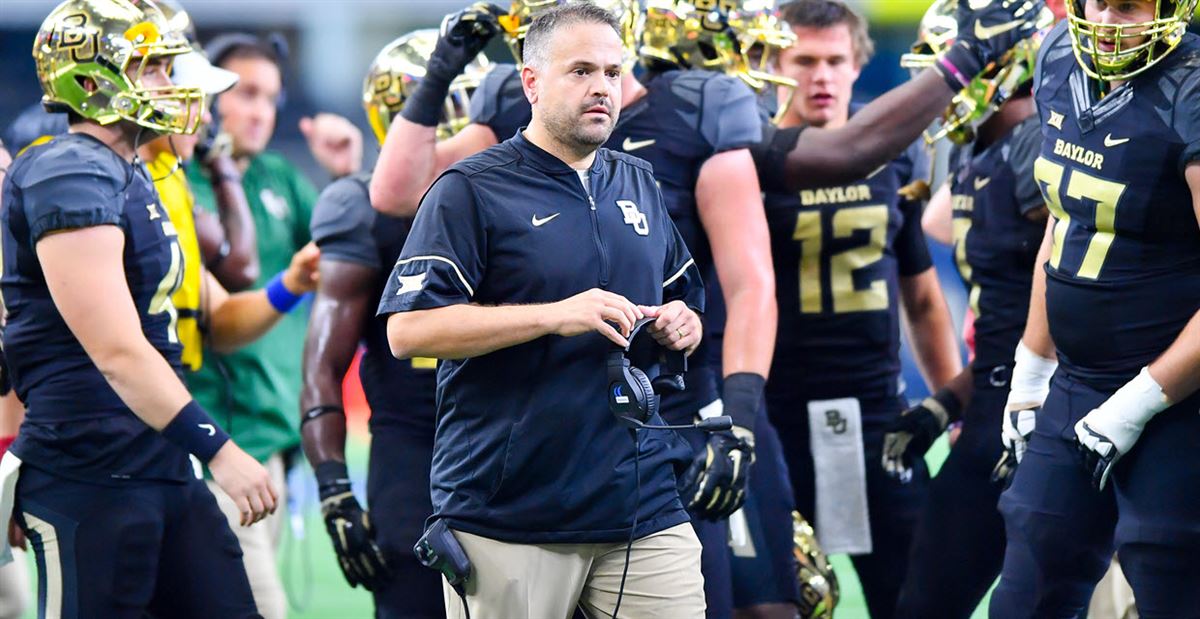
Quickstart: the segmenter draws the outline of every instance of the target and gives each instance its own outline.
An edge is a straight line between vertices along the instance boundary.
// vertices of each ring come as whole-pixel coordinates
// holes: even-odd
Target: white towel
[[[12,515],[15,502],[15,490],[17,483],[21,461],[10,449],[4,455],[0,462],[0,521],[3,525],[0,530],[0,567],[13,561],[12,550],[8,542],[8,525]]]
[[[867,497],[865,459],[862,433],[861,410],[858,400],[853,397],[809,402],[808,407],[811,448],[814,464],[816,496],[815,525],[819,543],[827,554],[869,554],[872,550]]]

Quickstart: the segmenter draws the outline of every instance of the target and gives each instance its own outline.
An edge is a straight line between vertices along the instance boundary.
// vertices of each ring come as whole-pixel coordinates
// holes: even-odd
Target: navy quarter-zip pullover
[[[626,540],[636,508],[637,538],[689,521],[676,490],[675,469],[690,460],[690,449],[671,431],[640,431],[640,493],[635,491],[635,444],[630,432],[607,409],[605,357],[613,344],[595,332],[570,338],[551,335],[474,358],[442,361],[438,371],[437,422],[431,481],[434,515],[458,530],[516,543],[600,543]],[[617,293],[638,304],[655,305],[679,299],[700,312],[705,297],[698,270],[668,214],[648,162],[601,148],[589,170],[587,188],[573,168],[518,135],[450,167],[427,192],[379,307],[380,315],[467,303],[485,305],[553,303],[595,287]]]

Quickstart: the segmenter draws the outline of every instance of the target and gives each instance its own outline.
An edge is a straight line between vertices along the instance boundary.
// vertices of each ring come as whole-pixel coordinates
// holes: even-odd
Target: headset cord
[[[633,429],[635,452],[635,502],[632,523],[625,553],[624,565],[616,604],[613,611],[612,618],[617,619],[618,614],[621,604],[630,562],[631,550],[638,521],[638,512],[640,505],[640,442],[638,438],[638,429]]]

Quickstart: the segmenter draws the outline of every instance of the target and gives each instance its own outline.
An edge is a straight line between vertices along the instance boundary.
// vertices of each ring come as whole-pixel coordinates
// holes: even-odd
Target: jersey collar
[[[521,156],[539,170],[549,174],[577,174],[576,170],[558,158],[529,141],[523,134],[526,127],[522,127],[510,141]],[[602,169],[601,162],[602,154],[599,148],[589,170],[593,174],[599,173]]]

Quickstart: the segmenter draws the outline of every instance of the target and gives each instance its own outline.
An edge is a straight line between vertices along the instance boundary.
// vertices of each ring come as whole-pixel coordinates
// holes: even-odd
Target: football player
[[[376,618],[445,617],[440,574],[421,565],[412,552],[412,543],[422,535],[426,518],[432,513],[429,479],[434,439],[436,360],[427,358],[398,360],[390,353],[385,322],[375,318],[375,310],[411,227],[412,219],[378,214],[371,207],[368,191],[370,173],[359,173],[335,181],[322,192],[313,210],[312,236],[321,251],[321,283],[317,290],[304,351],[304,387],[301,395],[303,447],[316,473],[324,517],[344,576],[352,586],[360,585],[373,592]],[[425,73],[425,64],[438,38],[435,30],[420,30],[404,35],[384,47],[368,70],[362,94],[369,123],[382,146],[389,127]],[[359,372],[370,409],[371,446],[367,490],[369,514],[352,494],[344,454],[346,422],[342,401],[342,380],[361,341],[365,345]],[[465,125],[469,94],[487,68],[487,58],[480,54],[455,81],[446,104],[447,118],[438,127],[443,140]]]
[[[781,328],[766,394],[767,409],[783,443],[795,500],[800,512],[811,516],[823,549],[830,553],[850,553],[873,617],[889,617],[904,579],[904,564],[928,483],[928,472],[920,462],[902,479],[889,478],[877,465],[884,442],[884,429],[904,411],[899,357],[901,305],[918,363],[934,389],[944,386],[961,368],[955,333],[920,227],[921,202],[901,196],[901,188],[928,175],[923,148],[915,143],[893,161],[852,182],[796,192],[767,192],[766,198]],[[798,0],[782,5],[780,16],[796,35],[795,43],[777,55],[777,72],[798,84],[777,125],[782,129],[804,126],[838,130],[860,111],[849,102],[854,83],[873,50],[864,20],[839,0]]]
[[[195,132],[204,98],[201,88],[170,83],[170,59],[192,50],[182,35],[172,30],[154,2],[118,0],[67,0],[50,13],[37,34],[33,52],[46,103],[69,115],[70,133],[26,152],[12,167],[3,187],[5,207],[0,224],[5,255],[3,285],[8,315],[4,341],[15,389],[29,409],[19,435],[2,462],[7,485],[15,482],[15,517],[33,546],[44,582],[39,588],[39,614],[95,617],[147,613],[183,617],[257,617],[236,540],[207,489],[196,477],[188,454],[208,464],[221,488],[239,505],[246,526],[274,511],[277,496],[264,468],[237,447],[190,397],[180,379],[180,351],[170,295],[179,284],[181,251],[144,167],[136,164],[136,149],[144,136]],[[230,307],[241,321],[248,307]],[[11,505],[4,505],[0,517],[6,521]]]
[[[891,476],[907,476],[950,422],[962,421],[962,429],[947,459],[932,482],[914,532],[907,573],[895,613],[899,618],[969,617],[998,575],[1004,552],[1004,524],[996,506],[1002,486],[991,481],[991,471],[1002,449],[995,437],[1000,428],[1015,348],[1025,324],[1032,281],[1032,268],[1048,212],[1032,172],[1042,138],[1030,91],[1039,36],[1022,42],[972,81],[945,111],[939,130],[926,135],[930,143],[947,136],[953,144],[947,190],[953,202],[953,220],[938,226],[953,229],[957,269],[969,291],[969,306],[976,319],[973,362],[948,386],[891,422],[884,440],[883,467]],[[902,56],[901,65],[911,69],[925,69],[958,36],[952,0],[940,0],[926,12],[913,53]],[[1052,26],[1052,15],[1046,14],[1045,28]]]
[[[1017,354],[1003,431],[1008,458],[1021,463],[1000,503],[1008,537],[1000,583],[992,595],[990,613],[999,617],[1074,616],[1082,612],[1115,547],[1142,617],[1195,617],[1200,607],[1197,523],[1200,519],[1200,497],[1192,490],[1200,481],[1200,463],[1192,456],[1199,433],[1200,303],[1200,106],[1200,41],[1185,31],[1196,7],[1196,0],[1070,0],[1067,20],[1050,32],[1040,50],[1034,88],[1043,141],[1033,170],[1052,214],[1035,268],[1029,317]],[[1047,386],[1055,357],[1059,364]]]

